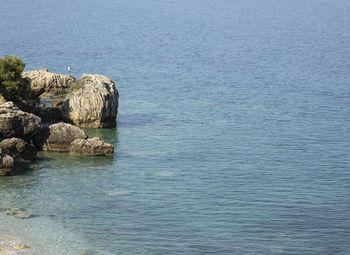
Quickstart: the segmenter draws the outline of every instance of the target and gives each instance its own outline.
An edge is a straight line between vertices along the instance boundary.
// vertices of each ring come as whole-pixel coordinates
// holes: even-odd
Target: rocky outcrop
[[[21,111],[20,109],[14,106],[13,102],[7,102],[0,105],[0,141],[7,138],[17,137],[29,142],[39,128],[41,123],[41,119],[33,114]]]
[[[110,144],[105,142],[99,138],[95,137],[94,138],[84,139],[77,139],[73,141],[71,145],[71,149],[70,153],[73,154],[80,154],[92,156],[112,156],[114,152],[114,147]]]
[[[14,161],[33,160],[35,159],[37,151],[35,147],[32,145],[19,138],[11,138],[9,139],[4,139],[4,140],[0,142],[0,149],[5,153],[11,156],[14,160]]]
[[[43,69],[41,70],[28,71],[22,73],[22,77],[30,80],[30,82],[32,97],[39,97],[48,96],[56,94],[66,93],[71,87],[75,82],[75,77],[67,75],[48,72],[48,69]]]
[[[5,175],[10,174],[14,166],[14,162],[13,158],[5,153],[4,154],[0,148],[0,177],[1,175]]]
[[[39,132],[34,136],[34,143],[39,150],[58,152],[69,152],[71,147],[71,143],[76,139],[86,139],[87,137],[86,133],[81,129],[70,124],[65,123],[61,123],[53,124],[47,127],[41,128]]]
[[[115,127],[116,125],[116,120],[118,105],[118,92],[113,81],[105,76],[90,74],[85,74],[75,83],[75,91],[69,94],[60,107],[66,119],[78,126],[94,128]]]

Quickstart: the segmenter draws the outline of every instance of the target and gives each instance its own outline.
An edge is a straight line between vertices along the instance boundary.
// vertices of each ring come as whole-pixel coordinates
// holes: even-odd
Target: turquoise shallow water
[[[0,178],[0,207],[22,207],[38,216],[23,222],[0,213],[0,230],[28,239],[38,254],[233,254],[350,254],[350,248],[350,86],[350,46],[350,2],[345,0],[303,1],[252,0],[244,1],[210,0],[82,1],[35,1],[2,0],[0,4],[2,16],[0,24],[0,56],[17,55],[27,64],[26,70],[46,68],[54,72],[65,72],[67,64],[73,66],[73,75],[78,77],[83,73],[104,74],[115,81],[120,94],[120,104],[117,129],[87,130],[90,136],[99,136],[116,146],[114,158],[89,158],[59,154],[39,153],[37,161],[18,175]]]

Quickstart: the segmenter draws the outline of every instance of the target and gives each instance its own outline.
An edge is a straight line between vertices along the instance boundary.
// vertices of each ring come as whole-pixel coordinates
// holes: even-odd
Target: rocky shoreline
[[[10,101],[6,102],[0,95],[3,102],[0,102],[0,175],[6,175],[13,174],[13,170],[17,162],[29,162],[35,160],[37,151],[61,152],[91,156],[114,156],[114,146],[96,137],[91,138],[79,127],[100,128],[107,128],[116,127],[116,120],[118,109],[118,101],[119,95],[114,82],[105,76],[93,74],[84,74],[77,81],[74,76],[51,73],[46,69],[24,72],[21,76],[30,80],[31,94],[37,101],[31,104],[17,105]],[[56,102],[50,107],[37,103],[40,97],[54,96],[65,93],[65,98]]]

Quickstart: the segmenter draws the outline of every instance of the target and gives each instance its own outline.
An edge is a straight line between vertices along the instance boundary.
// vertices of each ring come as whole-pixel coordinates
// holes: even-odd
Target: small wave
[[[162,177],[172,177],[176,175],[176,173],[171,171],[159,171],[161,172],[157,172],[153,175],[157,176]]]
[[[129,191],[125,190],[109,190],[111,191],[106,191],[106,195],[110,196],[114,196],[125,195],[129,194]]]

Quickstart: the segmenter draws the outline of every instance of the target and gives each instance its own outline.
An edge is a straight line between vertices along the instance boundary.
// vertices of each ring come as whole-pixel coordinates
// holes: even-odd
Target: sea
[[[64,0],[0,0],[0,58],[9,55],[20,57],[26,65],[25,71],[46,68],[51,72],[67,74],[67,66],[72,66],[72,74],[78,79],[84,72],[105,75],[114,81],[120,95],[116,129],[84,129],[90,137],[97,136],[114,145],[114,157],[87,157],[58,153],[39,152],[36,162],[25,166],[15,175],[0,178],[0,208],[22,208],[35,215],[30,219],[17,219],[0,210],[0,233],[17,237],[25,241],[35,255],[201,255],[206,254],[229,255],[350,255],[350,0]]]

